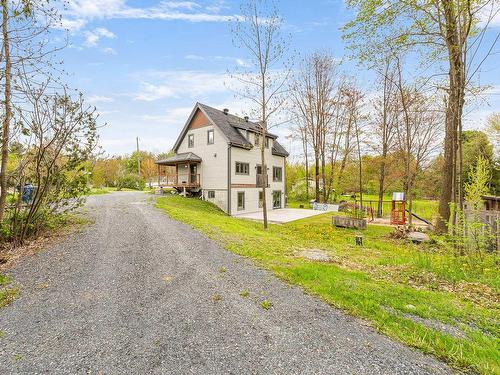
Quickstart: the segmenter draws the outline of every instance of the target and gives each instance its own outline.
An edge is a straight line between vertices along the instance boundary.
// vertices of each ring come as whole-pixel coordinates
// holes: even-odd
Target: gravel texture
[[[22,291],[15,303],[0,310],[0,373],[115,374],[425,374],[447,374],[452,372],[445,364],[377,333],[361,321],[349,316],[306,294],[300,288],[290,286],[278,280],[268,272],[254,266],[250,260],[234,255],[184,224],[174,221],[153,206],[151,197],[142,193],[123,192],[90,197],[86,209],[95,222],[82,231],[20,263],[11,273]],[[266,299],[273,304],[269,310],[262,308],[261,302]],[[239,294],[248,290],[247,298]]]

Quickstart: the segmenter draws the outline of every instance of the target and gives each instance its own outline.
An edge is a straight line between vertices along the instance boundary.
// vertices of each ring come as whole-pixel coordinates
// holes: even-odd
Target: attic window
[[[207,133],[207,144],[214,144],[214,130],[212,129],[213,130],[208,130]]]
[[[193,148],[194,146],[194,134],[189,134],[188,137],[188,146],[189,148]]]

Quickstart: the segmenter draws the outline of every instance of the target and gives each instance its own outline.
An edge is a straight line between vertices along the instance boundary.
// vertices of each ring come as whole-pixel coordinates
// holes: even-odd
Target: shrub
[[[136,174],[126,174],[126,175],[119,177],[117,181],[117,190],[121,190],[124,188],[136,190],[144,190],[145,186],[145,181],[141,177]]]

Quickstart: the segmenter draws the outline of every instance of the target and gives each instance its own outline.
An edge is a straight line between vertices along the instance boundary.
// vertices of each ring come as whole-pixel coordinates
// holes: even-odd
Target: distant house
[[[288,155],[287,151],[278,143],[276,135],[267,133],[266,140],[262,139],[262,129],[260,125],[250,121],[247,117],[241,118],[231,114],[226,108],[222,111],[197,102],[174,146],[175,155],[166,159],[157,161],[160,172],[159,185],[171,187],[180,192],[200,197],[215,204],[227,213],[231,215],[262,210],[262,185],[266,183],[266,199],[268,208],[284,208],[285,186],[285,160]],[[265,142],[265,155],[267,171],[262,171],[260,149],[261,142]],[[169,174],[163,171],[167,166],[175,168],[175,173]]]

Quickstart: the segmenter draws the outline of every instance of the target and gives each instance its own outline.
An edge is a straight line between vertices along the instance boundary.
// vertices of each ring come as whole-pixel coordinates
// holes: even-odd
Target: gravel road
[[[230,253],[186,225],[172,220],[153,206],[151,197],[142,193],[123,192],[90,197],[85,209],[96,222],[56,245],[24,260],[11,273],[22,290],[19,298],[12,304],[0,310],[0,373],[111,374],[412,374],[448,374],[452,371],[441,362],[380,335],[361,321],[332,308],[298,288],[287,285],[245,259]],[[266,298],[274,306],[267,311],[259,304]],[[239,295],[242,290],[249,290],[249,297]]]

